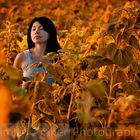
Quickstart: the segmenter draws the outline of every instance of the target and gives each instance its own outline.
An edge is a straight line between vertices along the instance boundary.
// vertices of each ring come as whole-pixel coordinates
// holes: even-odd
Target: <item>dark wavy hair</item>
[[[42,25],[45,31],[49,33],[49,37],[46,47],[45,53],[52,52],[57,52],[60,48],[61,50],[61,48],[57,40],[57,33],[56,28],[52,21],[48,18],[44,17],[35,17],[31,22],[28,29],[27,37],[28,49],[30,49],[34,47],[35,45],[32,40],[31,37],[31,30],[33,24],[35,24],[33,23],[37,21],[38,22]]]

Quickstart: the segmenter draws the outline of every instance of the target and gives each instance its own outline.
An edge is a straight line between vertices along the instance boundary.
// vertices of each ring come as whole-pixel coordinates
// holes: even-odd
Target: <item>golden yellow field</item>
[[[139,140],[140,130],[140,121],[139,117],[140,113],[140,27],[140,8],[139,1],[135,0],[124,1],[120,0],[43,0],[28,1],[24,0],[0,0],[0,139],[3,140],[88,140]],[[59,54],[51,54],[45,57],[55,63],[46,65],[48,72],[54,76],[56,83],[48,86],[43,80],[43,73],[36,73],[32,76],[36,79],[33,81],[22,76],[21,70],[15,70],[12,66],[16,55],[27,48],[27,31],[30,21],[36,16],[44,16],[48,17],[53,21],[57,28],[58,36],[58,40],[62,48]],[[56,58],[61,58],[59,61],[55,62]],[[31,67],[39,66],[39,64],[35,64]],[[24,77],[24,84],[21,82]]]

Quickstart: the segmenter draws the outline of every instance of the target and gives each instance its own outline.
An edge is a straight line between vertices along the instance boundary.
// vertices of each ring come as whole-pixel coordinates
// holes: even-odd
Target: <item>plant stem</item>
[[[114,109],[111,109],[111,111],[110,115],[108,119],[107,128],[110,128],[111,121],[114,113]]]
[[[68,110],[67,119],[68,121],[70,117],[70,115],[72,103],[74,97],[74,93],[76,86],[76,79],[73,84],[73,89],[72,90],[70,102]]]
[[[26,138],[27,140],[29,135],[30,135],[30,131],[31,123],[32,114],[30,114],[28,123],[27,127],[27,131]]]
[[[109,96],[110,97],[112,96],[112,92],[114,80],[114,76],[115,68],[115,64],[113,64],[113,67],[111,73],[110,83]],[[108,104],[110,104],[110,99],[109,97],[108,100]]]
[[[113,85],[114,81],[114,76],[115,68],[115,64],[113,64],[113,67],[111,72],[110,85],[109,96],[108,101],[108,105],[110,105],[111,98],[112,94]],[[111,109],[111,112],[108,119],[107,128],[109,128],[111,123],[112,118],[114,113],[114,109]]]

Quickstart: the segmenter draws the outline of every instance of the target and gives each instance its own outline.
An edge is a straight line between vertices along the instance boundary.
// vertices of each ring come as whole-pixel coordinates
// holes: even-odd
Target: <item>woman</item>
[[[55,26],[52,21],[48,18],[44,17],[37,17],[32,20],[29,26],[27,37],[28,49],[23,52],[19,53],[16,57],[13,66],[15,68],[21,69],[23,72],[23,76],[26,77],[33,79],[32,74],[35,72],[46,72],[46,69],[43,67],[38,67],[31,69],[27,69],[31,64],[36,63],[40,63],[40,62],[44,65],[50,62],[46,62],[46,60],[43,60],[43,56],[50,52],[56,52],[61,48],[57,40],[57,34]],[[46,82],[49,84],[53,83],[54,81],[50,74],[48,74],[46,78]]]

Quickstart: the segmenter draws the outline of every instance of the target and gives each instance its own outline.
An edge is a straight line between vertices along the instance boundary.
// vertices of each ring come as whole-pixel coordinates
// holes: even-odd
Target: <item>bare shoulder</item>
[[[25,59],[25,54],[26,53],[22,52],[18,54],[17,54],[16,58],[21,60]]]
[[[14,68],[23,69],[26,59],[24,52],[20,52],[22,53],[17,54],[16,58],[15,58],[13,66]]]

